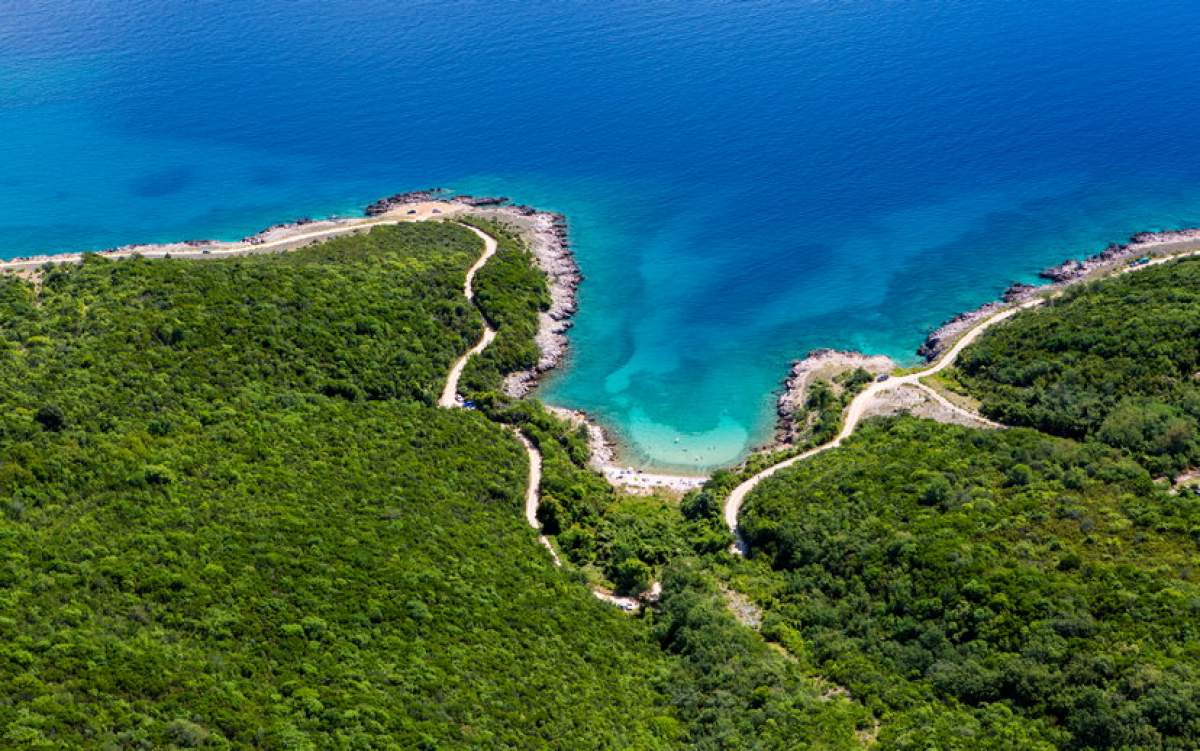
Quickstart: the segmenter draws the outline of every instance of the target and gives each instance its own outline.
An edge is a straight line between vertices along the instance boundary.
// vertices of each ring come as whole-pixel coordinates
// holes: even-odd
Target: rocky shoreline
[[[400,210],[415,203],[440,202],[467,207],[474,214],[512,226],[526,241],[536,263],[546,276],[551,300],[549,308],[539,313],[539,326],[535,337],[539,352],[538,362],[530,369],[510,374],[505,380],[504,391],[510,397],[521,398],[532,392],[545,374],[559,366],[566,356],[568,345],[566,333],[573,324],[573,317],[577,310],[577,288],[583,279],[570,246],[566,217],[559,213],[543,211],[527,205],[515,204],[506,196],[477,196],[465,194],[451,195],[448,189],[438,187],[400,193],[377,200],[366,207],[365,216],[376,217]]]
[[[442,188],[399,193],[376,200],[364,208],[363,217],[302,218],[270,226],[239,241],[192,240],[155,244],[127,244],[94,252],[99,256],[121,258],[138,256],[197,258],[290,250],[330,236],[395,221],[448,218],[465,212],[510,225],[525,239],[537,265],[547,276],[551,301],[547,310],[540,313],[536,340],[540,353],[534,368],[507,376],[503,389],[510,397],[521,398],[533,391],[545,374],[562,364],[568,352],[567,332],[577,309],[577,288],[583,280],[570,245],[565,216],[510,202],[506,197],[455,195]],[[1124,244],[1114,244],[1083,260],[1069,259],[1038,273],[1048,283],[1040,285],[1013,283],[999,299],[949,319],[926,337],[917,354],[932,362],[964,332],[981,320],[1011,305],[1022,303],[1046,292],[1080,282],[1144,256],[1200,249],[1200,228],[1135,234]],[[833,373],[862,367],[875,375],[890,372],[896,365],[889,358],[821,348],[792,363],[777,402],[776,446],[792,443],[797,437],[796,415],[802,411],[808,385],[817,372]],[[647,474],[615,466],[616,447],[603,430],[582,413],[571,413],[569,418],[587,423],[596,466],[614,485],[685,490],[700,483],[697,477]],[[22,257],[0,262],[0,271],[38,276],[44,264],[79,262],[90,253],[69,252]]]
[[[506,387],[511,393],[523,396],[535,387],[543,374],[556,367],[563,361],[569,344],[566,333],[573,324],[573,318],[577,310],[577,290],[583,279],[569,243],[566,220],[563,215],[540,212],[535,215],[531,249],[537,262],[547,276],[551,301],[550,307],[539,315],[539,327],[536,339],[540,354],[536,367],[525,374],[512,374],[506,380]]]
[[[803,411],[809,385],[816,378],[831,379],[835,374],[861,368],[876,376],[891,372],[897,364],[886,356],[880,355],[871,356],[857,351],[847,351],[824,348],[810,351],[805,357],[791,363],[788,376],[783,380],[783,389],[777,400],[777,417],[774,447],[787,446],[796,444],[803,426],[797,424],[797,415]]]
[[[486,208],[479,214],[505,220],[517,226],[527,240],[534,260],[547,277],[550,299],[549,309],[539,313],[539,326],[535,337],[539,352],[538,362],[531,369],[510,374],[505,378],[504,389],[506,394],[515,398],[524,397],[535,389],[544,375],[559,366],[566,356],[569,343],[566,334],[573,324],[573,317],[577,310],[577,289],[583,279],[569,243],[566,217],[557,213],[540,211],[527,206],[496,203],[508,199],[482,199],[470,196],[453,199],[475,208]]]
[[[588,414],[580,410],[576,410],[558,406],[546,405],[547,411],[573,428],[585,427],[588,437],[589,459],[589,465],[592,469],[603,472],[606,467],[615,466],[617,445],[608,436],[602,427],[592,420]]]
[[[577,310],[577,288],[583,280],[570,245],[566,217],[559,213],[543,211],[527,205],[515,204],[506,196],[478,196],[466,194],[452,194],[448,188],[436,187],[422,190],[402,192],[376,200],[363,209],[366,217],[375,218],[395,213],[413,213],[413,205],[441,203],[464,207],[474,214],[513,226],[526,241],[537,265],[546,274],[551,301],[548,309],[539,313],[539,326],[535,337],[539,352],[538,362],[529,370],[512,373],[505,379],[504,392],[512,398],[521,398],[532,392],[546,373],[558,367],[565,359],[569,343],[566,334],[573,324],[573,317]],[[268,238],[271,231],[280,228],[289,229],[309,220],[302,219],[291,223],[270,228],[246,240],[255,243],[259,237]]]
[[[1115,267],[1180,245],[1200,247],[1200,228],[1189,229],[1155,232],[1140,232],[1132,235],[1126,243],[1111,244],[1101,251],[1082,259],[1068,259],[1037,274],[1048,283],[1041,285],[1033,285],[1017,282],[1007,288],[999,301],[989,302],[973,310],[958,314],[930,333],[916,352],[929,363],[936,360],[962,333],[971,328],[979,321],[1013,304],[1019,304],[1041,294],[1085,281],[1100,272],[1111,270]]]
[[[1069,259],[1039,272],[1038,276],[1048,282],[1039,286],[1016,281],[1002,293],[1001,298],[954,316],[928,335],[916,353],[928,362],[934,361],[963,334],[979,322],[1013,305],[1026,302],[1042,294],[1077,284],[1145,257],[1200,249],[1200,228],[1179,230],[1135,233],[1126,243],[1111,244],[1099,252],[1083,259]],[[896,366],[889,358],[868,356],[860,352],[820,349],[809,352],[803,359],[792,362],[777,402],[777,419],[773,447],[792,445],[802,427],[796,424],[797,416],[803,412],[807,388],[815,373],[823,371],[828,373],[861,367],[875,374],[890,372]]]

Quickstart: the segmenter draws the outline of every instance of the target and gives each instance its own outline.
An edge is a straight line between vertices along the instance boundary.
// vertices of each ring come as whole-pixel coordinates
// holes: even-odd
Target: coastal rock
[[[1082,259],[1067,259],[1057,265],[1044,269],[1038,273],[1039,277],[1048,280],[1048,285],[1036,286],[1019,283],[1009,286],[1002,298],[1003,302],[991,302],[950,319],[929,334],[917,351],[918,355],[929,361],[935,360],[949,344],[981,318],[989,316],[1010,304],[1023,302],[1037,295],[1083,281],[1097,273],[1132,261],[1143,256],[1161,252],[1200,249],[1200,228],[1191,229],[1136,233],[1124,244],[1111,243],[1101,251]]]
[[[1076,277],[1081,272],[1083,265],[1082,261],[1075,259],[1067,259],[1055,266],[1049,267],[1038,272],[1038,277],[1054,282],[1064,282]]]
[[[253,245],[259,245],[271,239],[275,239],[296,229],[317,223],[313,218],[305,216],[291,221],[272,225],[258,232],[243,238],[241,242]],[[188,244],[210,244],[210,241],[187,241]],[[337,220],[322,220],[332,223]]]
[[[826,349],[811,350],[803,359],[792,362],[788,375],[783,382],[783,390],[777,402],[776,445],[789,445],[796,442],[805,425],[798,424],[797,417],[803,413],[808,388],[815,378],[831,379],[837,374],[862,368],[874,375],[889,373],[897,366],[890,358],[880,355],[870,356],[860,352]]]
[[[1055,283],[1070,283],[1086,276],[1097,269],[1115,262],[1136,256],[1141,252],[1142,244],[1136,241],[1136,237],[1149,235],[1152,233],[1139,233],[1127,244],[1111,244],[1100,252],[1082,259],[1067,259],[1058,265],[1041,270],[1037,276]]]
[[[1007,303],[1015,303],[1022,302],[1030,296],[1037,288],[1035,285],[1021,282],[1014,282],[1006,289],[1002,295],[1002,300]]]
[[[374,201],[365,208],[364,212],[366,216],[373,217],[385,214],[401,205],[439,200],[446,191],[442,187],[429,189],[399,193]]]
[[[994,301],[985,304],[976,309],[959,314],[948,320],[927,336],[925,340],[917,350],[917,354],[928,361],[933,361],[960,335],[974,326],[980,319],[985,318],[1005,308],[1006,304],[998,301]]]
[[[480,197],[469,195],[459,195],[450,199],[451,202],[465,205],[473,207],[482,207],[501,206],[509,203],[510,199],[506,197]]]
[[[1172,243],[1183,242],[1200,241],[1200,228],[1193,228],[1189,229],[1146,232],[1140,232],[1132,235],[1129,241],[1130,245],[1136,245],[1144,247]]]

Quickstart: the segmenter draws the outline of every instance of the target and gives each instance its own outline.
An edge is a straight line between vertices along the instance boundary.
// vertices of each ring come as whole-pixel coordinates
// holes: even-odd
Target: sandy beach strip
[[[636,495],[647,495],[659,490],[682,494],[703,486],[708,476],[652,471],[646,471],[619,463],[617,457],[617,444],[611,439],[603,428],[582,411],[547,405],[547,410],[561,420],[576,428],[584,426],[588,432],[589,454],[589,464],[592,469],[600,473],[617,489]]]

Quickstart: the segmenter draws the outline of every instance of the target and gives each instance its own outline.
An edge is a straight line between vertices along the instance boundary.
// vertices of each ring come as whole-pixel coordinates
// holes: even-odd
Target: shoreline
[[[471,214],[510,225],[525,241],[536,265],[546,276],[550,301],[549,309],[538,312],[538,328],[534,338],[539,352],[538,361],[532,368],[507,374],[503,387],[505,394],[513,398],[523,398],[533,392],[547,373],[559,367],[566,359],[570,343],[565,333],[573,326],[573,318],[578,309],[577,290],[583,279],[569,242],[566,217],[559,213],[542,211],[529,206],[509,203],[507,198],[482,198],[464,196],[459,199],[472,208]]]
[[[336,216],[320,219],[304,217],[268,226],[237,241],[197,240],[123,245],[92,251],[67,251],[0,260],[0,273],[37,278],[45,265],[80,262],[89,255],[112,259],[137,257],[195,259],[287,252],[323,240],[380,226],[413,221],[442,220],[469,214],[507,225],[525,241],[537,267],[545,273],[551,302],[548,310],[540,312],[536,338],[539,360],[532,368],[507,375],[503,386],[507,396],[523,399],[537,389],[546,374],[562,366],[570,350],[567,335],[578,307],[577,290],[583,279],[570,244],[566,216],[511,202],[506,196],[455,195],[444,187],[399,193],[372,201],[358,217]],[[983,319],[1058,291],[1123,269],[1143,256],[1157,263],[1180,254],[1200,252],[1200,228],[1135,233],[1124,243],[1112,243],[1099,252],[1080,259],[1070,258],[1037,272],[1045,284],[1012,283],[999,298],[952,317],[930,332],[915,353],[926,362],[934,362]],[[703,485],[709,475],[638,469],[617,464],[619,443],[591,416],[579,410],[546,404],[555,415],[575,425],[587,425],[592,467],[618,488],[638,495],[661,490],[683,493]],[[795,443],[795,419],[812,377],[831,366],[850,369],[861,366],[875,374],[884,361],[896,365],[885,356],[818,348],[791,362],[777,399],[774,429],[766,444],[749,450],[746,458]]]
[[[809,386],[816,380],[825,380],[831,382],[835,375],[862,367],[874,377],[893,371],[897,364],[889,357],[882,355],[869,355],[856,351],[822,348],[809,351],[803,358],[792,361],[789,366],[789,372],[782,383],[783,390],[777,397],[775,431],[771,443],[755,452],[782,448],[796,445],[803,427],[797,424],[797,416],[804,410]]]
[[[933,362],[951,346],[955,340],[981,320],[1009,306],[1018,305],[1048,293],[1052,293],[1111,273],[1143,256],[1150,258],[1173,255],[1183,252],[1200,250],[1200,228],[1134,233],[1125,243],[1113,243],[1098,252],[1080,259],[1070,258],[1037,272],[1038,277],[1048,281],[1037,285],[1015,282],[1005,289],[999,300],[987,302],[974,309],[962,312],[948,319],[928,334],[915,353],[926,362]]]
[[[1002,311],[1031,302],[1074,285],[1140,267],[1131,263],[1145,256],[1152,263],[1161,262],[1177,256],[1200,252],[1200,227],[1174,230],[1136,232],[1125,243],[1111,243],[1099,252],[1080,258],[1068,258],[1058,264],[1042,269],[1036,276],[1047,281],[1043,284],[1011,283],[1001,294],[999,299],[986,302],[976,308],[956,314],[928,334],[915,353],[926,363],[934,363],[964,335],[982,321]],[[771,442],[750,451],[751,455],[794,445],[797,432],[796,417],[802,408],[808,384],[821,369],[863,367],[874,374],[877,359],[886,356],[818,348],[791,362],[776,403],[776,418]]]
[[[235,241],[211,240],[187,240],[159,243],[135,243],[96,250],[70,251],[17,257],[0,261],[0,272],[37,272],[42,266],[81,262],[85,257],[92,256],[111,259],[123,259],[135,257],[197,259],[283,252],[298,249],[314,242],[379,226],[435,219],[451,218],[465,212],[469,205],[449,199],[422,199],[390,206],[387,211],[356,217],[332,217],[324,219],[300,218],[272,225]]]
[[[643,470],[619,464],[617,460],[619,445],[602,426],[584,411],[546,404],[546,409],[556,417],[575,427],[584,426],[588,433],[589,455],[589,467],[603,475],[612,486],[634,495],[649,495],[658,489],[681,494],[701,487],[709,478],[707,474],[686,475],[667,471]]]
[[[43,266],[81,262],[90,255],[108,259],[147,258],[205,259],[290,251],[317,241],[382,226],[414,221],[440,220],[470,214],[507,225],[525,239],[537,266],[546,274],[551,302],[549,310],[540,312],[536,340],[540,358],[533,368],[508,375],[505,382],[505,392],[516,399],[532,393],[545,373],[561,365],[568,348],[567,332],[577,309],[576,290],[582,279],[569,244],[565,216],[510,202],[508,198],[452,194],[444,187],[398,193],[372,201],[358,217],[336,216],[320,219],[305,217],[274,224],[235,241],[193,239],[160,243],[135,243],[100,249],[39,254],[0,260],[0,273],[38,277]]]
[[[440,202],[466,207],[462,212],[500,223],[515,232],[525,241],[537,267],[546,275],[551,303],[547,311],[540,311],[535,341],[539,352],[538,362],[530,369],[507,374],[503,386],[505,394],[513,398],[523,398],[535,390],[546,373],[559,367],[565,360],[569,346],[566,334],[573,324],[573,317],[577,310],[577,289],[583,279],[570,246],[567,219],[562,213],[544,211],[528,205],[514,203],[507,196],[478,196],[467,194],[452,195],[448,188],[434,188],[404,192],[378,199],[363,209],[366,217],[386,216],[402,210],[408,212],[411,206],[432,202]]]

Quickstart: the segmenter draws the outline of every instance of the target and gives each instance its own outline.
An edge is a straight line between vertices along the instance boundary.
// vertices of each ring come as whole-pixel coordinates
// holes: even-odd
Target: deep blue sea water
[[[198,237],[232,238],[295,216],[353,213],[381,194],[434,185],[504,194],[568,214],[585,275],[570,367],[543,389],[550,400],[591,410],[626,437],[632,459],[654,466],[710,466],[731,461],[770,432],[772,394],[791,360],[818,346],[852,347],[909,361],[925,333],[949,315],[992,298],[1006,285],[1068,255],[1084,255],[1137,230],[1200,225],[1200,8],[1192,1],[894,2],[580,2],[542,3],[259,0],[254,3],[18,0],[0,4],[0,256]]]

